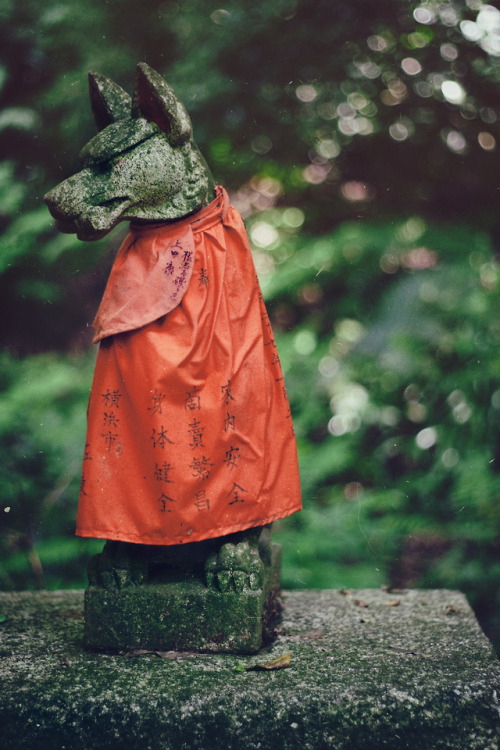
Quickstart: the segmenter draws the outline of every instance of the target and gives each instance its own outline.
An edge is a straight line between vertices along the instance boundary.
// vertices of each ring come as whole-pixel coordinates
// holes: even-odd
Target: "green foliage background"
[[[245,217],[285,372],[297,435],[305,511],[275,526],[284,550],[286,587],[423,586],[459,588],[466,592],[488,634],[500,643],[499,379],[500,365],[498,178],[500,48],[497,44],[500,12],[480,0],[378,1],[230,0],[222,8],[215,0],[157,1],[0,0],[0,304],[3,312],[0,411],[0,580],[1,588],[84,586],[84,561],[103,543],[73,538],[85,429],[85,413],[94,360],[89,326],[124,229],[118,228],[105,240],[90,245],[56,233],[41,195],[78,168],[78,151],[94,132],[87,103],[86,72],[97,69],[131,91],[135,64],[143,59],[166,76],[191,113],[198,142],[215,173]]]

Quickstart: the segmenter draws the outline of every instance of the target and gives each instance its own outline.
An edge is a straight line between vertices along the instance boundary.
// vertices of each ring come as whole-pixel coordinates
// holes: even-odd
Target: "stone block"
[[[500,665],[463,595],[449,591],[409,591],[397,594],[376,590],[284,592],[283,622],[277,640],[258,654],[246,656],[137,649],[119,654],[89,652],[83,648],[83,591],[0,593],[0,747],[4,750],[117,750],[277,750],[386,750],[498,750],[500,741]],[[289,667],[277,670],[254,670],[258,665],[290,653]]]
[[[271,640],[280,613],[279,588],[281,561],[281,547],[273,543],[271,564],[265,567],[264,584],[260,590],[224,593],[212,588],[207,588],[202,580],[194,575],[175,581],[175,574],[170,582],[148,583],[119,590],[90,586],[85,593],[84,617],[85,621],[84,641],[87,648],[100,649],[129,650],[136,648],[159,650],[230,652],[235,653],[257,653],[263,644]]]

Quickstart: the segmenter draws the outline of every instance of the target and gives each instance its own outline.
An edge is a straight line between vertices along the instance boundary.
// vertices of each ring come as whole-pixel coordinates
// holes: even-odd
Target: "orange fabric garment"
[[[140,543],[168,545],[202,540],[265,524],[301,509],[301,499],[295,440],[284,380],[269,321],[259,287],[243,222],[237,211],[228,205],[227,193],[220,187],[213,202],[199,213],[173,224],[133,225],[117,257],[96,320],[96,339],[100,342],[88,412],[88,428],[76,529],[77,535]]]

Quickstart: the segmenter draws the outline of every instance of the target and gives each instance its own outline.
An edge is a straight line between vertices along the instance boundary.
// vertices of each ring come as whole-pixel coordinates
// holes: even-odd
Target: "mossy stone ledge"
[[[0,593],[0,721],[2,750],[21,749],[79,750],[112,748],[181,750],[227,748],[270,750],[282,748],[353,750],[386,748],[476,750],[498,750],[500,739],[500,665],[463,595],[457,592],[412,590],[399,593],[371,590],[344,592],[330,590],[288,592],[283,595],[284,613],[280,632],[273,644],[253,656],[137,650],[120,653],[94,653],[83,647],[83,591]],[[288,668],[261,670],[248,669],[290,653]]]

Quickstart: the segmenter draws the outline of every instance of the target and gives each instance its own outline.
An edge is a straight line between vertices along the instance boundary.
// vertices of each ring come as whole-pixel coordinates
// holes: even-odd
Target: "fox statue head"
[[[94,121],[99,133],[81,150],[82,170],[61,183],[43,197],[61,232],[76,233],[78,238],[85,241],[100,239],[122,220],[132,220],[144,222],[175,221],[202,208],[213,199],[214,182],[208,167],[193,138],[191,121],[184,107],[165,80],[147,64],[141,62],[137,67],[133,98],[108,78],[96,73],[89,73],[90,98]]]

